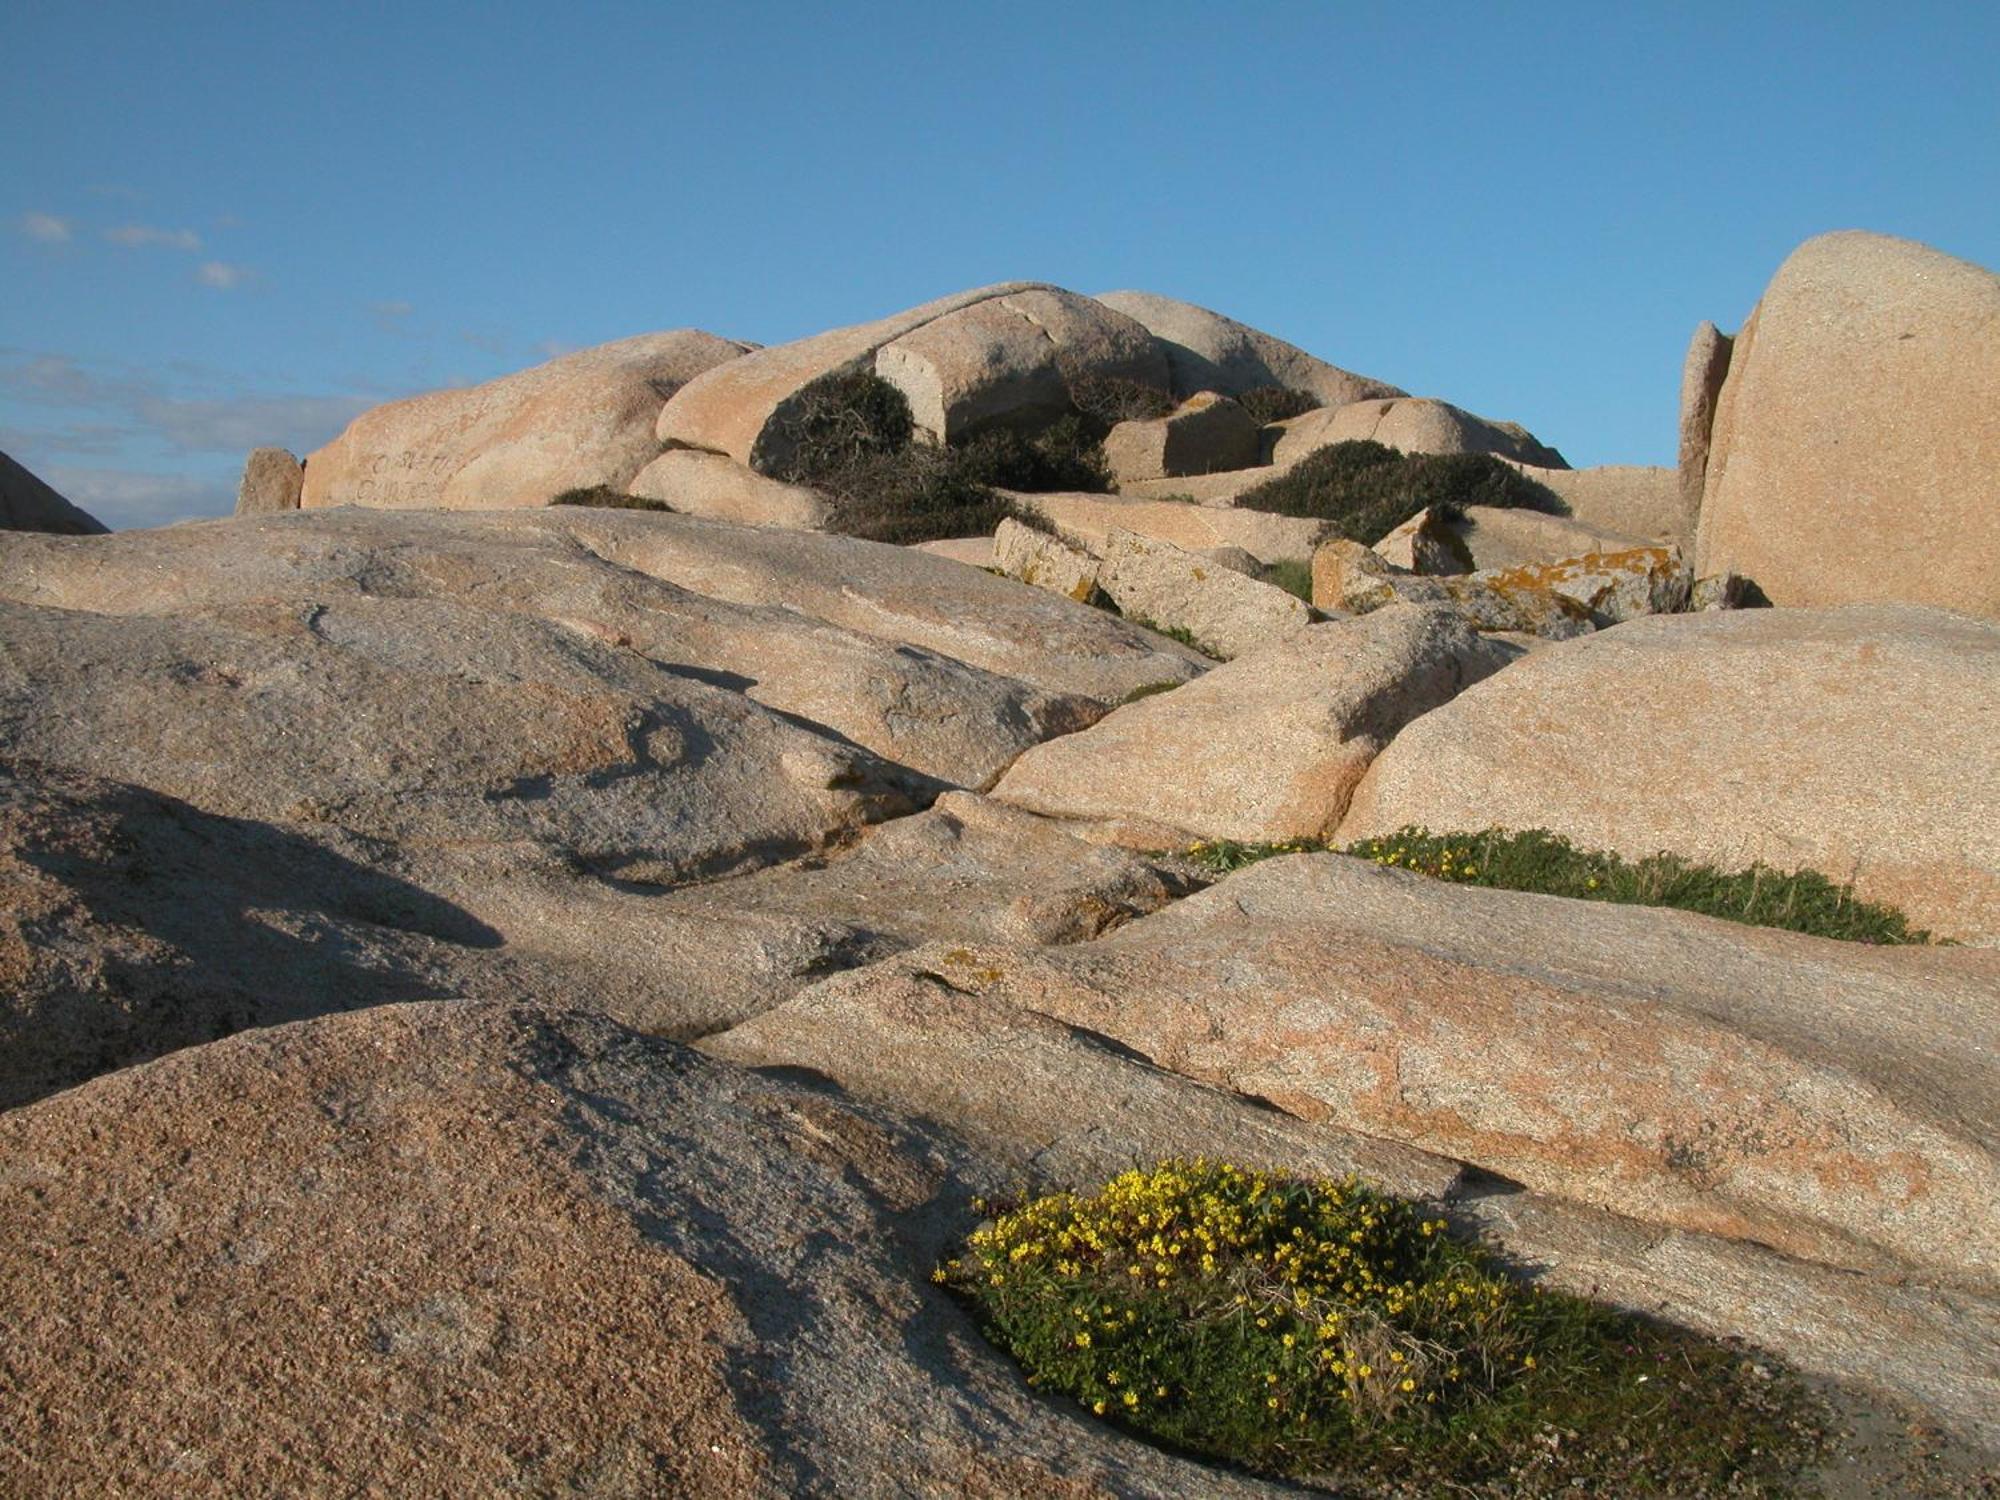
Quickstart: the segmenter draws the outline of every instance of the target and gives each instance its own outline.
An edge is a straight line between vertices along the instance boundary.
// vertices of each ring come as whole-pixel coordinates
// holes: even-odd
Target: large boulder
[[[4,453],[0,453],[0,530],[28,531],[68,535],[93,535],[106,533],[107,528]]]
[[[1123,421],[1114,426],[1102,442],[1106,461],[1117,483],[1239,470],[1258,463],[1260,425],[1233,399],[1205,391],[1188,398],[1164,418]]]
[[[1183,632],[1207,654],[1224,661],[1244,656],[1296,633],[1321,617],[1304,600],[1280,587],[1167,542],[1126,531],[1111,532],[1094,582],[1126,618],[1162,631]]]
[[[1914,606],[1857,606],[1825,611],[1763,610],[1646,618],[1533,656],[1408,727],[1377,760],[1356,792],[1340,837],[1357,839],[1416,823],[1438,830],[1550,828],[1582,845],[1640,858],[1663,849],[1728,870],[1760,862],[1783,869],[1812,868],[1950,938],[2000,942],[2000,721],[2000,626]]]
[[[1403,393],[1391,385],[1337,368],[1280,339],[1197,305],[1146,292],[1120,291],[1098,295],[1097,300],[1145,326],[1163,346],[1171,372],[1173,394],[1182,399],[1206,390],[1234,396],[1257,388],[1274,386],[1306,392],[1328,406]]]
[[[884,344],[875,355],[874,372],[904,393],[920,436],[939,443],[957,443],[991,427],[1037,430],[1072,410],[1070,383],[1076,380],[1126,381],[1165,391],[1169,380],[1165,356],[1142,325],[1085,297],[1053,287],[1033,287],[984,300],[929,321]]]
[[[991,566],[1003,575],[1035,587],[1046,589],[1078,602],[1089,603],[1097,599],[1100,558],[1064,539],[1061,535],[1008,518],[1000,523],[991,542]]]
[[[1286,468],[1320,448],[1347,441],[1375,441],[1404,452],[1435,454],[1483,453],[1549,468],[1565,467],[1559,453],[1543,445],[1517,424],[1493,422],[1436,399],[1395,396],[1350,402],[1342,406],[1318,409],[1274,425],[1278,433],[1270,457],[1273,464]]]
[[[603,1497],[918,1494],[1133,1496],[1277,1494],[1276,1488],[1169,1455],[1033,1393],[927,1273],[976,1220],[971,1195],[1005,1189],[1003,1176],[947,1133],[706,1059],[585,1012],[452,1004],[384,1008],[229,1039],[126,1071],[0,1117],[1,1417],[12,1487],[36,1494],[586,1494]]]
[[[1908,1274],[1994,1293],[2000,1274],[2000,956],[1972,949],[1870,948],[1669,912],[1462,887],[1335,854],[1269,860],[1092,943],[1058,950],[979,945],[917,950],[894,965],[1112,1039],[1157,1065],[1270,1103],[1292,1115],[1466,1162],[1538,1191],[1669,1226],[1760,1242],[1802,1259],[1892,1276]]]
[[[1116,710],[1086,732],[1045,743],[1018,759],[994,789],[996,798],[1045,814],[1082,819],[1123,820],[1143,834],[1269,841],[1324,835],[1341,820],[1349,795],[1374,755],[1406,725],[1511,660],[1509,648],[1481,640],[1455,616],[1440,610],[1392,606],[1362,619],[1312,625],[1175,691],[1143,698]]]
[[[1376,543],[1372,550],[1397,566],[1421,573],[1452,574],[1556,563],[1590,554],[1617,553],[1648,546],[1646,539],[1574,518],[1519,508],[1478,506],[1430,507]]]
[[[1235,507],[1227,503],[1201,504],[1186,501],[1081,492],[1004,492],[1016,506],[1034,513],[1066,535],[1101,553],[1114,531],[1125,531],[1165,541],[1190,552],[1225,546],[1241,547],[1264,563],[1309,559],[1324,525],[1321,521]]]
[[[303,468],[299,459],[286,449],[278,447],[258,447],[248,455],[238,489],[235,510],[236,515],[280,513],[300,508],[303,480]]]
[[[382,609],[393,599],[411,621],[410,655],[444,623],[493,613],[558,640],[581,637],[673,677],[740,694],[800,725],[858,745],[941,784],[984,787],[1029,743],[1091,723],[1101,710],[1089,698],[1046,691],[938,653],[889,642],[785,608],[712,599],[604,558],[582,542],[587,536],[645,531],[651,517],[561,509],[481,515],[310,512],[279,520],[229,522],[116,539],[98,549],[47,540],[0,556],[0,598],[97,613],[166,615],[280,602],[304,616],[321,607]]]
[[[845,327],[765,349],[690,382],[658,412],[657,439],[668,447],[720,452],[765,475],[783,470],[796,450],[792,422],[805,389],[825,377],[871,369],[904,392],[918,426],[938,440],[955,440],[996,422],[1033,427],[1069,410],[1067,379],[1085,373],[1132,380],[1165,388],[1165,358],[1138,325],[1060,287],[1013,281],[959,293],[872,322]]]
[[[621,491],[660,450],[651,433],[663,401],[696,375],[741,357],[748,346],[691,328],[639,336],[577,352],[483,385],[435,392],[369,409],[306,461],[301,503],[309,508],[352,504],[388,508],[493,509],[543,505],[563,490],[604,486]]]
[[[1703,574],[1732,570],[1750,577],[1775,604],[1811,606],[1880,601],[1918,602],[2000,618],[2000,504],[1995,503],[1994,474],[2000,463],[2000,275],[1912,242],[1846,231],[1811,239],[1783,263],[1735,343],[1713,424],[1700,519],[1697,565]]]
[[[768,478],[722,455],[676,448],[660,455],[634,477],[626,492],[635,498],[657,501],[672,511],[736,524],[806,530],[824,530],[833,509],[827,497],[813,489]]]
[[[1640,544],[1678,545],[1691,551],[1694,537],[1693,513],[1683,511],[1676,470],[1655,466],[1604,465],[1578,469],[1554,468],[1502,459],[1558,499],[1566,516],[1583,526],[1627,537]]]

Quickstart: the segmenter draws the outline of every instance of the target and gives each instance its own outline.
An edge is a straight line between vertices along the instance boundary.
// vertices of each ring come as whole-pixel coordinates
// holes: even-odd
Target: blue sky
[[[1785,253],[1813,233],[1852,226],[1900,234],[2000,267],[2000,7],[1974,5],[1508,4],[758,4],[191,4],[10,0],[0,8],[0,279],[0,446],[115,526],[227,511],[246,448],[269,441],[306,452],[376,400],[505,373],[562,350],[676,325],[772,343],[996,280],[1041,279],[1089,292],[1137,286],[1217,307],[1344,366],[1529,427],[1577,463],[1672,462],[1680,356],[1698,319],[1736,327]]]

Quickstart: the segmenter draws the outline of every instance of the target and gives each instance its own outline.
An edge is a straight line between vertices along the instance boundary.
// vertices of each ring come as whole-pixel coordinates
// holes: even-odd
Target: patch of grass
[[[1154,696],[1171,691],[1185,684],[1177,681],[1162,681],[1140,685],[1132,689],[1119,700],[1118,706],[1124,706]]]
[[[1261,426],[1296,417],[1326,404],[1319,398],[1308,392],[1274,385],[1251,388],[1234,398]]]
[[[1187,628],[1176,625],[1165,625],[1141,615],[1126,614],[1122,617],[1135,625],[1173,640],[1210,659],[1219,661],[1227,659],[1214,648],[1202,642]]]
[[[1353,843],[1345,853],[1461,883],[1628,904],[1670,907],[1740,922],[1848,941],[1881,944],[1930,943],[1931,933],[1911,927],[1901,911],[1857,899],[1852,889],[1809,869],[1787,874],[1760,863],[1730,874],[1664,852],[1629,863],[1614,853],[1581,850],[1547,829],[1438,835],[1414,826],[1391,835]]]
[[[1265,568],[1264,580],[1283,589],[1310,604],[1312,600],[1312,573],[1310,560],[1301,559],[1281,559]]]
[[[1727,1345],[1514,1280],[1485,1251],[1451,1236],[1443,1216],[1355,1180],[1317,1182],[1194,1159],[1126,1173],[1095,1192],[1003,1205],[933,1277],[970,1301],[988,1337],[1020,1362],[1031,1383],[1149,1439],[1270,1474],[1327,1483],[1344,1493],[1686,1495],[1780,1493],[1822,1447],[1821,1412],[1790,1372]]]
[[[663,501],[624,494],[608,486],[600,486],[572,488],[559,493],[547,503],[552,506],[585,506],[603,508],[641,510],[671,513],[672,508]]]
[[[1665,853],[1629,862],[1614,853],[1582,850],[1547,829],[1439,834],[1407,826],[1392,835],[1358,841],[1339,851],[1314,838],[1261,844],[1214,839],[1189,846],[1182,856],[1218,877],[1274,856],[1305,852],[1338,852],[1455,883],[1600,901],[1685,910],[1750,925],[1770,927],[1838,940],[1887,945],[1934,942],[1930,932],[1912,927],[1900,910],[1858,899],[1852,889],[1813,871],[1781,872],[1759,863],[1744,871],[1727,873]]]
[[[1496,458],[1483,454],[1407,454],[1373,441],[1361,440],[1331,444],[1308,455],[1287,471],[1241,494],[1237,507],[1326,521],[1325,537],[1339,536],[1370,546],[1427,507],[1497,506],[1560,512],[1564,505],[1553,493]]]

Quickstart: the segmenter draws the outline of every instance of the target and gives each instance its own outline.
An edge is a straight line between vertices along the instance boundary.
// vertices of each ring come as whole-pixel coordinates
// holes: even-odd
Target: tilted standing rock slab
[[[1994,476],[2000,469],[2000,275],[1912,242],[1857,231],[1808,240],[1781,266],[1737,340],[1713,423],[1700,521],[1697,566],[1703,575],[1728,570],[1748,576],[1778,605],[1812,606],[1879,601],[1930,604],[2000,619],[2000,509]]]
[[[1171,369],[1173,395],[1183,399],[1205,390],[1236,396],[1255,388],[1273,386],[1303,391],[1329,406],[1404,393],[1392,385],[1340,369],[1278,338],[1200,306],[1146,292],[1120,291],[1101,294],[1095,299],[1144,325],[1163,344]]]
[[[260,446],[248,455],[238,490],[235,511],[236,515],[280,513],[300,508],[303,480],[303,469],[299,459],[285,448]]]
[[[4,453],[0,453],[0,529],[68,535],[95,535],[104,533],[109,529]]]
[[[1404,725],[1509,662],[1512,650],[1484,640],[1448,611],[1394,605],[1361,619],[1314,625],[1210,673],[1199,682],[1120,707],[1086,732],[1047,742],[1018,759],[994,789],[994,797],[1049,815],[1089,819],[1128,819],[1173,834],[1259,842],[1319,836],[1339,822],[1351,791],[1370,761]]]
[[[1113,531],[1107,539],[1095,582],[1127,618],[1159,630],[1185,630],[1203,651],[1225,662],[1285,639],[1321,617],[1303,600],[1281,588],[1165,542],[1127,531]]]
[[[1267,861],[1093,943],[1065,949],[932,945],[896,963],[935,971],[950,985],[1108,1036],[1159,1066],[1267,1101],[1293,1114],[1480,1166],[1537,1190],[1663,1224],[1767,1244],[1791,1255],[1893,1275],[1911,1270],[1991,1294],[2000,1278],[2000,960],[1979,949],[1869,948],[1670,912],[1456,886],[1342,856],[1308,855]]]
[[[1052,533],[1010,519],[1002,520],[994,535],[991,554],[993,568],[1011,579],[1057,593],[1076,602],[1090,603],[1097,594],[1100,558]]]
[[[1373,765],[1340,829],[1343,840],[1382,834],[1413,822],[1439,831],[1538,827],[1637,859],[1664,849],[1727,870],[1761,862],[1783,869],[1809,868],[1854,885],[1861,898],[1890,903],[1940,935],[1991,943],[2000,935],[2000,626],[1916,606],[1856,606],[1833,610],[1750,610],[1641,619],[1534,656],[1409,727]]]
[[[1684,361],[1681,390],[1676,478],[1683,538],[1691,540],[1697,533],[1711,450],[1718,400],[1732,360],[1734,338],[1721,333],[1712,322],[1704,320],[1693,333]]]
[[[748,346],[697,330],[685,329],[639,336],[575,353],[509,376],[466,389],[435,392],[364,411],[337,439],[307,457],[302,493],[302,506],[480,509],[542,506],[564,489],[604,485],[620,491],[659,451],[651,433],[663,400],[700,373],[739,358]]]
[[[1034,512],[1065,534],[1100,552],[1114,531],[1127,531],[1159,539],[1191,552],[1224,546],[1241,547],[1265,564],[1311,558],[1323,522],[1218,504],[1084,492],[1033,493],[1005,491],[1008,498],[1022,508]]]
[[[586,1012],[448,1004],[390,1007],[232,1038],[120,1073],[0,1117],[0,1412],[12,1484],[35,1494],[588,1494],[614,1500],[815,1494],[1135,1497],[1276,1495],[1280,1489],[1166,1454],[1034,1392],[927,1274],[976,1221],[970,1198],[1006,1189],[1004,1176],[947,1132],[708,1060]]]

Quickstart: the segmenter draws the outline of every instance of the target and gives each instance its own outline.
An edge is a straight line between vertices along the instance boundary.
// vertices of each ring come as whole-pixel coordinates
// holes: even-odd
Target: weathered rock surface
[[[993,565],[1004,576],[1088,604],[1098,592],[1099,557],[1055,534],[1009,519],[1002,521],[994,534],[991,548]]]
[[[1080,492],[1041,493],[1005,492],[1017,505],[1033,511],[1065,534],[1100,552],[1113,532],[1121,530],[1155,538],[1192,552],[1219,546],[1239,546],[1265,563],[1309,559],[1323,524],[1317,521],[1219,505]]]
[[[836,741],[850,741],[946,784],[984,787],[1029,743],[1091,723],[1099,708],[1079,695],[1052,694],[930,651],[892,644],[787,609],[714,600],[607,560],[589,547],[590,536],[643,534],[652,517],[564,509],[479,515],[324,512],[121,536],[99,548],[38,541],[0,558],[0,596],[79,611],[163,614],[284,602],[305,618],[313,609],[371,600],[404,600],[412,638],[398,649],[414,657],[446,620],[476,620],[489,611],[527,619],[555,642],[579,638],[669,675],[732,690]],[[262,700],[251,693],[243,709],[252,712]]]
[[[1210,664],[1199,654],[1096,610],[912,549],[833,535],[735,527],[678,516],[615,517],[600,512],[574,524],[580,542],[612,561],[720,600],[780,605],[857,632],[913,646],[1025,682],[1042,690],[1114,703],[1138,686],[1193,679]]]
[[[1392,603],[1448,608],[1481,630],[1566,640],[1596,629],[1590,611],[1575,598],[1525,577],[1504,589],[1492,585],[1501,574],[1429,575],[1406,572],[1372,549],[1342,538],[1335,538],[1319,546],[1312,559],[1312,591],[1314,607],[1330,612],[1366,613]]]
[[[1283,589],[1157,539],[1117,529],[1108,536],[1095,582],[1128,619],[1162,630],[1185,630],[1206,653],[1226,662],[1287,638],[1321,617],[1305,602]]]
[[[1282,340],[1204,308],[1151,293],[1124,291],[1102,294],[1095,299],[1144,325],[1163,344],[1170,366],[1174,396],[1184,398],[1206,389],[1234,396],[1258,387],[1275,386],[1305,391],[1330,406],[1379,397],[1402,395],[1396,387],[1339,369]]]
[[[1287,468],[1318,449],[1345,441],[1373,440],[1408,453],[1485,453],[1551,468],[1564,467],[1559,454],[1543,445],[1516,424],[1491,422],[1436,399],[1395,396],[1324,408],[1273,425],[1283,430],[1272,449],[1271,463]]]
[[[994,427],[1035,430],[1071,410],[1069,382],[1077,377],[1129,381],[1163,390],[1168,386],[1167,358],[1143,326],[1089,298],[1053,287],[1032,287],[992,297],[934,318],[884,344],[874,357],[874,371],[904,393],[919,433],[936,442],[955,443]]]
[[[1098,1032],[1026,1008],[996,968],[964,983],[966,951],[940,947],[824,981],[789,1003],[703,1043],[703,1050],[745,1064],[823,1074],[857,1097],[955,1125],[989,1150],[1009,1152],[1030,1176],[1088,1182],[1162,1155],[1201,1154],[1288,1170],[1334,1174],[1353,1170],[1404,1193],[1446,1201],[1457,1227],[1484,1236],[1546,1284],[1764,1347],[1809,1372],[1896,1394],[1976,1438],[2000,1439],[2000,1375],[1990,1357],[2000,1330],[2000,1304],[1970,1292],[1883,1281],[1788,1258],[1754,1244],[1642,1223],[1534,1192],[1393,1142],[1276,1112],[1268,1104],[1159,1069]],[[1580,955],[1596,961],[1623,936],[1623,912],[1612,916],[1614,931],[1595,941],[1582,931],[1602,907],[1582,913],[1568,907],[1553,919],[1509,922],[1498,968],[1527,945],[1530,962],[1572,969]],[[1486,911],[1451,912],[1449,890],[1436,892],[1454,955],[1477,963]],[[1703,926],[1645,912],[1640,924],[1650,939],[1637,961],[1701,941]],[[1429,903],[1384,912],[1379,901],[1360,921],[1421,945]],[[1786,994],[1803,1009],[1810,1001],[1810,977]],[[1560,923],[1551,958],[1539,935]],[[1394,882],[1366,889],[1393,895]]]
[[[1103,448],[1107,464],[1118,483],[1238,470],[1258,463],[1260,425],[1234,400],[1207,390],[1190,397],[1164,418],[1119,422],[1104,439]]]
[[[1857,231],[1810,239],[1782,265],[1738,338],[1713,422],[1696,561],[1702,574],[1728,569],[1747,575],[1779,606],[1818,606],[1882,600],[1929,604],[2000,619],[2000,505],[1994,502],[1994,472],[2000,461],[2000,275],[1911,242]]]
[[[300,508],[303,480],[303,468],[298,457],[280,447],[258,447],[248,455],[237,493],[235,511],[236,515],[280,513]]]
[[[1510,649],[1480,640],[1463,622],[1445,611],[1392,606],[1360,619],[1309,626],[1174,692],[1144,698],[1116,710],[1088,731],[1046,743],[1019,758],[994,789],[996,798],[1042,813],[1070,818],[1125,819],[1176,834],[1258,841],[1318,836],[1338,824],[1354,786],[1370,761],[1405,725],[1511,660]]]
[[[574,1492],[606,1496],[967,1493],[991,1496],[1261,1494],[1272,1488],[1170,1457],[1034,1395],[925,1274],[970,1223],[969,1196],[1004,1184],[950,1136],[708,1060],[585,1013],[452,1004],[385,1008],[217,1042],[88,1085],[0,1118],[0,1278],[0,1405],[13,1479],[35,1493]]]
[[[1265,465],[1246,469],[1210,474],[1189,475],[1168,479],[1126,481],[1117,486],[1117,493],[1123,497],[1151,500],[1191,501],[1203,506],[1233,504],[1237,496],[1275,476],[1280,471]]]
[[[1429,506],[1378,540],[1370,549],[1392,566],[1410,572],[1431,575],[1454,575],[1472,571],[1475,561],[1459,532],[1472,529],[1457,515],[1443,507]]]
[[[767,478],[722,455],[682,449],[670,450],[652,461],[631,480],[627,494],[661,502],[676,512],[737,524],[807,530],[823,530],[832,510],[827,498],[810,488]]]
[[[1683,533],[1690,540],[1696,535],[1711,450],[1713,428],[1721,389],[1729,371],[1734,343],[1733,338],[1720,332],[1714,323],[1704,320],[1693,333],[1684,361],[1679,410],[1678,457],[1676,475]]]
[[[958,562],[980,569],[992,569],[995,565],[993,536],[981,536],[949,538],[928,542],[913,544],[913,550]]]
[[[1502,459],[1555,496],[1575,523],[1652,545],[1679,545],[1691,552],[1694,535],[1693,521],[1681,509],[1676,471],[1664,467],[1608,465],[1577,469],[1544,467]]]
[[[1054,950],[968,946],[919,950],[900,963],[937,972],[948,984],[1099,1033],[1176,1072],[1270,1102],[1292,1114],[1474,1164],[1538,1190],[1663,1224],[1760,1242],[1795,1256],[1891,1274],[1910,1269],[1970,1287],[2000,1286],[2000,1049],[2000,960],[1978,949],[1867,948],[1659,911],[1453,886],[1336,855],[1267,861],[1090,945]]]
[[[308,508],[357,504],[391,508],[491,509],[543,505],[565,489],[603,485],[621,491],[659,451],[651,433],[663,399],[703,372],[741,357],[748,346],[690,328],[640,336],[590,349],[472,388],[438,391],[363,412],[337,439],[307,457],[301,504]]]
[[[1641,857],[1663,849],[1729,870],[1760,861],[1782,869],[1813,868],[1947,936],[1987,943],[2000,941],[2000,757],[2000,626],[1914,606],[1857,606],[1834,610],[1755,610],[1645,619],[1532,657],[1404,730],[1359,787],[1340,836],[1354,839],[1417,822],[1437,830],[1547,827],[1583,845]]]
[[[42,532],[66,535],[92,535],[105,533],[108,529],[6,454],[0,452],[0,530]]]
[[[1503,570],[1529,565],[1556,563],[1590,554],[1618,553],[1649,546],[1647,538],[1568,516],[1558,516],[1520,508],[1466,506],[1459,519],[1445,523],[1470,560],[1470,571]],[[1588,473],[1596,471],[1548,471],[1554,473]]]

